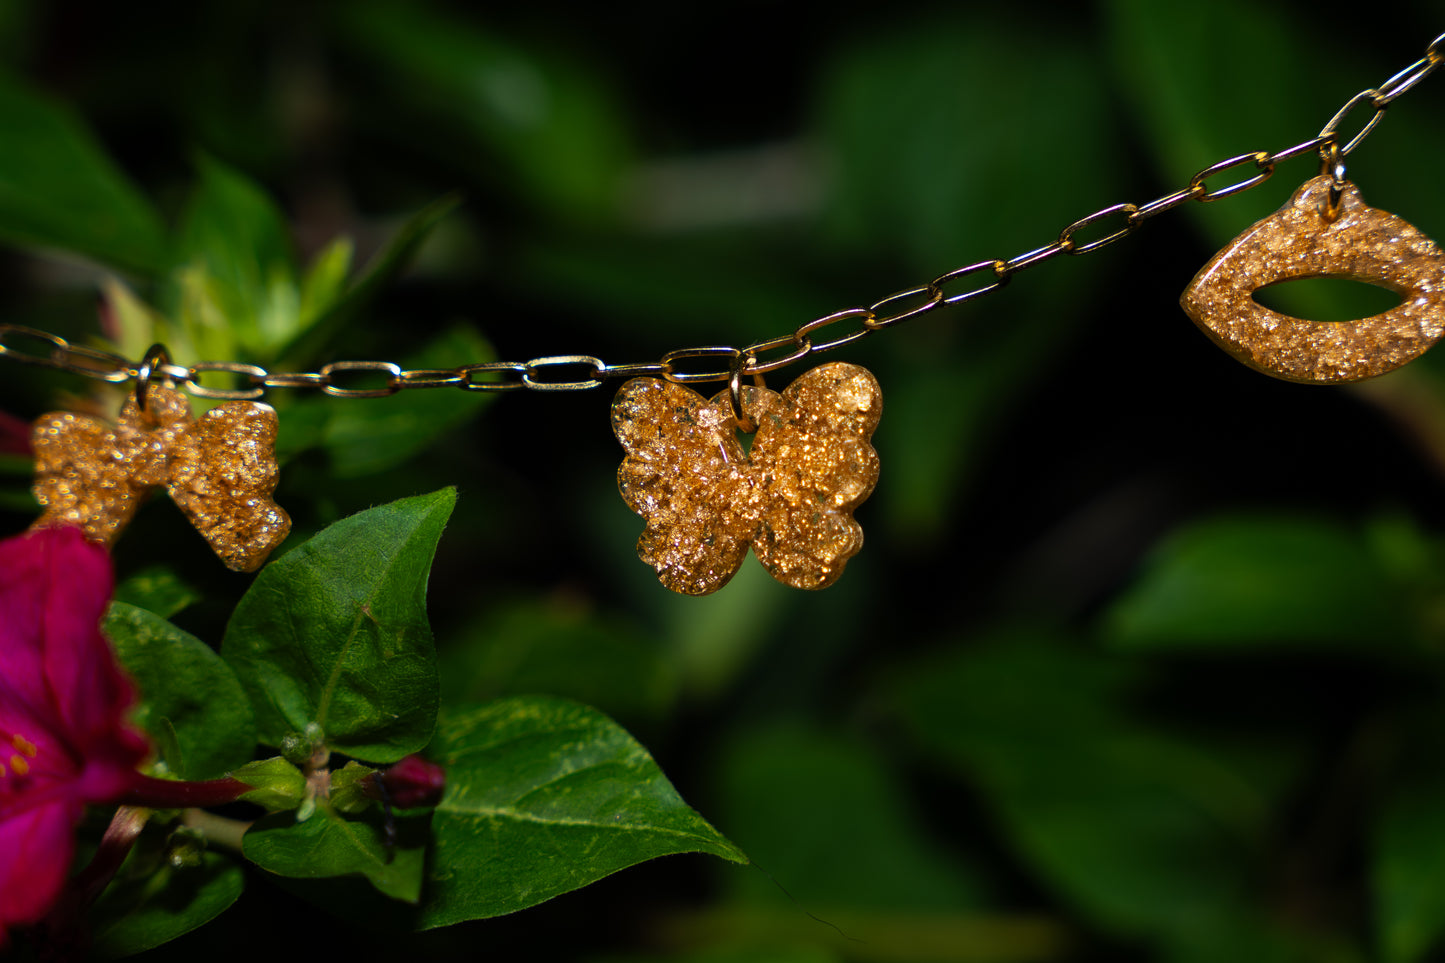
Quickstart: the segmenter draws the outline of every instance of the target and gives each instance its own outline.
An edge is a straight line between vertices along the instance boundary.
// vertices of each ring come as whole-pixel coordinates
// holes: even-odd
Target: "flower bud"
[[[369,779],[376,775],[376,770],[361,765],[354,760],[348,762],[342,769],[332,771],[330,797],[333,807],[343,813],[358,813],[371,806],[375,797],[370,792],[366,784]]]
[[[193,869],[201,867],[206,849],[206,837],[198,831],[184,827],[179,827],[171,833],[166,842],[165,855],[166,861],[175,869]]]
[[[445,772],[440,766],[429,762],[416,755],[409,755],[390,767],[363,780],[363,791],[373,798],[382,800],[399,809],[408,809],[420,807],[435,807],[441,800],[445,787]]]
[[[290,762],[280,756],[251,762],[232,772],[231,777],[253,788],[239,798],[258,804],[271,811],[279,811],[297,808],[305,798],[307,786],[305,776]]]

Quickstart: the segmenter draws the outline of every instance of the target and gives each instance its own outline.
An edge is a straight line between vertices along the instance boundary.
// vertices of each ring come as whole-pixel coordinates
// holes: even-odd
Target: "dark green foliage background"
[[[814,596],[774,585],[751,559],[726,591],[703,600],[669,596],[631,550],[642,525],[617,498],[607,391],[483,400],[444,391],[363,402],[278,394],[286,464],[278,494],[304,537],[358,510],[455,485],[458,496],[430,574],[427,611],[441,667],[443,708],[527,693],[579,699],[627,725],[689,802],[769,874],[696,855],[657,860],[515,915],[406,936],[357,930],[259,879],[215,923],[153,952],[153,959],[301,954],[611,961],[1411,961],[1435,958],[1445,927],[1445,373],[1444,354],[1358,388],[1306,388],[1255,375],[1213,348],[1176,307],[1179,293],[1208,255],[1315,173],[1305,157],[1242,197],[1176,210],[1101,253],[1044,264],[982,302],[921,318],[827,356],[868,365],[883,383],[882,482],[859,516],[869,543],[835,588]],[[373,0],[111,4],[69,0],[0,0],[0,319],[90,340],[107,277],[175,320],[200,302],[178,265],[218,278],[228,326],[207,336],[236,358],[279,367],[370,357],[424,366],[578,353],[637,363],[692,344],[746,344],[984,258],[1010,257],[1047,243],[1070,221],[1112,203],[1157,198],[1222,157],[1306,141],[1348,97],[1417,58],[1445,25],[1424,0],[1392,6],[1388,20],[1333,19],[1315,3],[1177,5],[1113,0],[1052,12],[962,4],[494,5]],[[215,647],[250,577],[227,574],[163,499],[142,512],[115,552],[128,598]],[[1435,76],[1395,104],[1349,166],[1367,201],[1445,238],[1445,76]],[[31,419],[93,385],[12,364],[0,379],[0,410]],[[1301,285],[1291,313],[1344,320],[1381,309],[1326,285]],[[0,461],[5,533],[28,523],[24,459]],[[36,112],[35,91],[64,107]]]

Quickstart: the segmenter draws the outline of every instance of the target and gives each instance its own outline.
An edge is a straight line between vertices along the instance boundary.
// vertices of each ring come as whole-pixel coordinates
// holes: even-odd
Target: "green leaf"
[[[1256,873],[1252,858],[1269,824],[1270,794],[1290,768],[1290,756],[1253,745],[1226,753],[1198,741],[1176,738],[1125,711],[1122,703],[1141,680],[1135,667],[1041,635],[1018,632],[918,660],[891,688],[891,701],[918,745],[980,793],[1024,863],[1101,927],[1118,934],[1163,936],[1178,946],[1198,942],[1249,915],[1249,883]]]
[[[278,813],[256,822],[243,837],[243,854],[262,868],[282,876],[311,879],[351,875],[363,875],[380,892],[398,901],[417,903],[421,890],[430,814],[397,817],[397,845],[389,851],[385,845],[379,806],[359,818],[345,818],[327,804],[321,804],[309,819],[298,823],[294,812]]]
[[[152,613],[120,601],[112,603],[103,626],[125,668],[137,682],[143,697],[136,719],[161,748],[167,770],[185,780],[217,778],[250,758],[257,742],[251,704],[232,671],[206,644]]]
[[[199,180],[180,229],[174,257],[179,280],[177,316],[199,355],[208,358],[234,358],[238,347],[261,361],[270,361],[299,330],[300,300],[291,241],[285,222],[268,195],[246,176],[204,155],[198,161]]]
[[[1104,635],[1110,642],[1123,648],[1164,649],[1295,643],[1314,645],[1345,643],[1376,644],[1396,642],[1411,635],[1408,605],[1375,556],[1369,543],[1357,532],[1331,521],[1262,516],[1212,518],[1175,532],[1158,547],[1138,581],[1115,602],[1104,618]]]
[[[287,736],[318,723],[328,746],[368,762],[392,762],[427,745],[435,725],[438,685],[432,638],[426,615],[425,594],[433,554],[456,499],[451,488],[364,511],[336,523],[264,568],[238,605],[227,628],[222,652],[255,703],[260,739],[268,745],[279,747]]]
[[[162,269],[165,245],[161,221],[149,202],[118,169],[72,112],[0,75],[0,141],[7,145],[0,153],[0,237],[17,244],[62,249],[124,269],[153,274]]]
[[[447,770],[447,789],[433,819],[434,843],[420,925],[428,928],[513,912],[586,885],[636,863],[667,854],[701,851],[743,864],[747,858],[683,801],[647,752],[616,724],[591,708],[556,698],[523,697],[498,701],[443,720],[429,756]]]
[[[153,566],[140,571],[126,578],[117,585],[114,596],[115,600],[147,611],[166,620],[200,599],[200,594],[169,569],[161,566]]]
[[[216,853],[204,853],[200,866],[176,867],[162,860],[145,874],[131,877],[124,874],[103,892],[92,912],[93,952],[98,958],[113,959],[139,953],[172,940],[212,920],[238,899],[244,888],[244,875],[240,866],[231,859]]]

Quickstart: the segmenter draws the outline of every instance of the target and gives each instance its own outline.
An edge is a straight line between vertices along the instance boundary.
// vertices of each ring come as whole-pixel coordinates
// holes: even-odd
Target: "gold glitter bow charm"
[[[776,580],[795,588],[820,589],[833,583],[863,544],[862,530],[851,514],[871,494],[879,474],[879,458],[869,442],[882,414],[881,390],[875,378],[863,367],[833,362],[805,372],[780,394],[761,387],[738,386],[707,399],[679,383],[638,377],[623,384],[612,407],[613,430],[628,454],[618,472],[619,488],[626,503],[647,522],[637,545],[639,557],[654,568],[666,588],[689,595],[710,594],[725,585],[739,568],[750,546]],[[744,453],[734,403],[745,418],[757,426],[750,449]]]
[[[1365,205],[1356,186],[1323,173],[1302,185],[1283,209],[1253,225],[1216,255],[1196,276],[1180,299],[1184,310],[1215,342],[1240,361],[1264,373],[1300,383],[1334,383],[1361,380],[1388,372],[1420,356],[1445,334],[1445,256],[1432,240],[1401,218]],[[1255,290],[1283,281],[1316,277],[1342,278],[1372,283],[1402,296],[1402,302],[1389,311],[1352,322],[1313,322],[1272,311],[1253,299]]]
[[[45,511],[35,526],[63,523],[79,525],[90,539],[111,545],[152,490],[162,486],[230,569],[254,572],[289,533],[290,519],[272,499],[278,473],[274,450],[277,427],[275,410],[255,402],[232,402],[216,407],[193,421],[186,396],[170,386],[150,384],[142,407],[134,393],[128,398],[114,429],[93,418],[66,412],[48,413],[36,421],[32,435],[37,467],[33,493]]]

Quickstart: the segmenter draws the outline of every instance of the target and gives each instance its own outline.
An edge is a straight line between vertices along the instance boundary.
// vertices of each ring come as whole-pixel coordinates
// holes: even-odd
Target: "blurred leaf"
[[[822,947],[801,945],[785,945],[791,941],[781,940],[776,945],[762,945],[748,940],[731,940],[728,945],[711,947],[703,950],[664,955],[648,954],[588,956],[585,963],[838,963],[843,957]]]
[[[525,697],[497,701],[442,720],[429,755],[447,770],[447,791],[433,819],[434,840],[420,925],[427,928],[513,912],[586,885],[636,863],[667,854],[701,851],[743,864],[747,858],[682,801],[649,754],[615,723],[588,707],[555,698]]]
[[[454,707],[504,696],[541,693],[571,698],[599,708],[612,715],[654,719],[664,714],[676,695],[677,683],[659,643],[620,619],[603,617],[580,606],[542,599],[516,599],[495,610],[477,615],[466,637],[439,648],[443,702]]]
[[[790,589],[773,579],[753,557],[746,558],[725,590],[696,598],[660,590],[656,574],[650,566],[640,563],[634,547],[644,524],[624,503],[614,488],[588,491],[587,515],[598,525],[598,542],[607,546],[626,598],[623,610],[648,613],[648,625],[657,625],[666,661],[676,678],[681,699],[704,703],[727,693],[798,603],[800,595],[816,596]],[[862,561],[856,557],[849,565],[856,566]]]
[[[1014,257],[1053,241],[1068,222],[1120,199],[1121,137],[1111,136],[1116,121],[1096,62],[1075,36],[1055,26],[1018,19],[982,23],[974,12],[897,18],[842,45],[822,70],[818,111],[821,142],[829,165],[828,213],[835,237],[871,262],[883,251],[894,255],[913,284],[969,262]],[[881,491],[889,521],[907,540],[937,539],[951,510],[966,497],[969,480],[987,461],[980,451],[1012,403],[1029,391],[1068,344],[1069,329],[1086,316],[1076,305],[1109,281],[1110,253],[1086,266],[1063,259],[1050,265],[1052,284],[1021,276],[1004,294],[988,301],[986,324],[959,317],[962,330],[910,329],[908,377],[890,388],[880,444],[892,435],[899,462]],[[1060,144],[1088,145],[1068,152],[1068,176],[1051,176]],[[986,285],[982,275],[944,287],[949,296]]]
[[[666,337],[668,344],[739,342],[776,337],[803,318],[836,309],[838,293],[797,274],[795,260],[784,260],[755,238],[665,237],[615,237],[600,248],[594,239],[546,239],[518,251],[519,278],[530,298],[545,297],[549,302],[565,306],[604,330],[624,318],[629,332],[638,336]]]
[[[331,289],[323,299],[320,292],[339,281],[333,276],[339,267],[341,242],[337,242],[319,257],[308,282],[316,289],[309,292],[317,312],[314,316],[303,310],[303,326],[279,354],[287,367],[304,367],[313,358],[331,349],[334,341],[353,317],[404,271],[438,223],[461,202],[457,195],[447,195],[429,204],[410,217],[371,260],[360,277],[343,293]]]
[[[30,46],[37,20],[36,9],[40,4],[36,0],[10,0],[0,4],[0,63],[13,64],[20,62],[22,50]]]
[[[466,423],[496,398],[495,393],[467,392],[454,388],[409,389],[389,397],[374,399],[349,399],[342,403],[331,397],[306,398],[289,407],[278,441],[278,453],[283,461],[310,447],[322,446],[329,456],[332,475],[341,479],[367,476],[401,464]],[[465,363],[480,363],[496,359],[491,346],[471,325],[458,324],[428,343],[422,350],[403,359],[402,366],[410,370],[436,368],[449,370]]]
[[[1000,423],[999,413],[1027,393],[1045,360],[1038,345],[1058,332],[1056,324],[1042,320],[1031,325],[1010,326],[987,344],[978,344],[944,368],[916,366],[907,379],[889,387],[884,435],[889,467],[889,483],[880,489],[890,531],[917,544],[947,538],[949,518],[968,500],[970,479],[987,462],[983,456]]]
[[[1253,518],[1214,518],[1174,532],[1155,552],[1139,580],[1116,601],[1104,617],[1104,635],[1112,644],[1129,648],[1173,648],[1211,646],[1257,646],[1274,643],[1330,644],[1334,643],[1391,644],[1412,637],[1408,605],[1361,535],[1331,521],[1261,516]]]
[[[800,726],[782,725],[745,734],[723,750],[719,777],[723,788],[721,816],[734,836],[766,867],[771,879],[755,874],[729,874],[736,892],[754,902],[772,903],[789,901],[772,880],[777,879],[805,905],[844,909],[894,909],[925,913],[979,905],[980,885],[956,859],[951,861],[910,806],[898,778],[873,751],[857,741]]]
[[[0,74],[0,142],[6,145],[0,153],[0,237],[17,244],[50,247],[92,258],[120,268],[150,274],[158,273],[164,261],[165,244],[160,219],[146,198],[122,174],[77,118],[68,110]]]
[[[34,516],[39,514],[40,507],[31,494],[28,488],[24,489],[10,490],[0,489],[0,509],[13,512],[22,515]]]
[[[393,762],[426,746],[434,730],[438,685],[432,639],[427,620],[425,594],[433,553],[456,500],[451,488],[364,511],[334,524],[265,567],[238,605],[227,628],[222,653],[254,700],[261,741],[278,747],[286,737],[319,723],[327,746],[368,762]]]
[[[973,644],[916,660],[890,689],[892,702],[916,742],[978,791],[996,814],[1014,851],[1040,876],[1109,932],[1166,937],[1178,947],[1236,927],[1246,910],[1256,848],[1267,825],[1268,799],[1234,762],[1132,718],[1119,706],[1138,676],[1129,666],[1041,637],[1018,633],[986,644]]]
[[[273,359],[285,343],[296,336],[300,323],[300,300],[293,250],[287,226],[270,197],[245,175],[204,154],[197,161],[199,180],[182,221],[173,255],[178,281],[175,310],[171,311],[201,358],[235,360],[238,347],[260,362]]]
[[[388,78],[376,96],[391,102],[388,135],[410,137],[406,120],[427,130],[414,145],[449,154],[469,171],[477,169],[478,157],[501,169],[492,181],[557,215],[587,218],[610,215],[616,206],[619,178],[628,154],[624,118],[606,90],[606,78],[588,70],[577,58],[558,51],[530,50],[520,41],[491,34],[472,20],[421,5],[386,1],[353,3],[346,7],[345,32],[372,75]]]
[[[1433,693],[1423,713],[1404,717],[1411,723],[1406,732],[1415,749],[1397,764],[1403,779],[1389,791],[1375,817],[1372,832],[1371,870],[1378,949],[1383,963],[1406,963],[1432,957],[1445,932],[1445,889],[1439,884],[1445,866],[1445,773],[1442,769],[1438,699]]]
[[[145,569],[127,577],[117,585],[114,597],[115,601],[143,609],[163,619],[168,619],[200,599],[200,594],[168,568],[156,566]]]
[[[708,700],[722,695],[748,668],[761,647],[767,643],[768,635],[797,602],[798,593],[773,579],[750,552],[725,591],[698,598],[659,591],[655,572],[648,566],[636,562],[635,552],[629,552],[627,560],[646,595],[646,604],[662,621],[671,659],[677,666],[686,693],[693,699]],[[641,528],[641,522],[629,512],[629,533],[634,539]]]
[[[28,454],[11,454],[0,451],[0,510],[12,511],[24,516],[34,516],[39,514],[40,508],[31,491],[31,483],[34,473],[34,459]],[[17,429],[23,426],[27,429],[22,437],[24,444],[28,446],[28,424],[15,419]],[[0,434],[8,426],[0,412]]]
[[[195,348],[187,335],[136,296],[131,289],[117,278],[109,277],[102,282],[103,309],[107,322],[108,334],[120,356],[139,360],[153,344],[160,343],[188,358],[195,353]]]
[[[394,899],[410,903],[419,901],[431,814],[397,817],[397,845],[389,851],[385,845],[379,808],[374,807],[362,818],[345,818],[327,804],[321,804],[307,821],[297,822],[295,812],[282,812],[263,818],[248,830],[242,840],[244,855],[265,870],[288,877],[317,878],[351,875],[363,875],[377,890]]]
[[[144,875],[130,876],[123,869],[121,876],[104,890],[91,913],[94,955],[101,959],[114,959],[139,953],[175,939],[212,920],[238,899],[244,887],[244,876],[240,866],[230,859],[217,853],[204,853],[200,866],[177,867],[163,861],[148,869]]]
[[[1403,301],[1395,292],[1366,282],[1343,278],[1316,277],[1307,279],[1299,279],[1268,286],[1255,292],[1254,300],[1277,312],[1310,320],[1340,323],[1358,320],[1391,310]]]
[[[971,261],[1012,257],[1047,243],[1071,220],[1116,200],[1119,139],[1107,135],[1114,127],[1105,87],[1098,79],[1098,64],[1074,35],[1024,18],[990,22],[985,30],[969,15],[892,18],[882,28],[862,33],[838,49],[818,81],[821,136],[833,176],[829,201],[839,229],[860,248],[873,253],[881,247],[898,251],[909,269],[930,277]],[[1033,308],[1058,307],[1088,295],[1072,285],[1021,284],[1009,297],[1029,299]],[[1088,144],[1089,150],[1069,152],[1069,177],[1047,176],[1061,144]],[[1103,279],[1094,270],[1078,278],[1086,288]]]
[[[796,906],[715,905],[699,911],[676,911],[665,914],[649,927],[655,939],[667,946],[708,948],[672,957],[655,958],[655,963],[730,961],[846,960],[855,963],[1030,963],[1073,958],[1073,935],[1064,923],[1044,915],[961,912],[884,911],[809,905],[805,914]]]
[[[307,270],[301,284],[300,323],[303,329],[310,326],[316,319],[334,306],[344,294],[354,252],[354,244],[350,238],[338,237],[318,253]]]
[[[111,604],[103,626],[125,668],[139,686],[143,697],[136,720],[158,744],[169,772],[188,780],[217,778],[248,760],[256,747],[256,731],[251,704],[232,671],[210,647],[151,612],[118,601]]]

